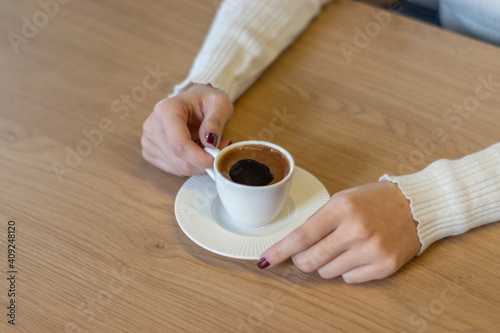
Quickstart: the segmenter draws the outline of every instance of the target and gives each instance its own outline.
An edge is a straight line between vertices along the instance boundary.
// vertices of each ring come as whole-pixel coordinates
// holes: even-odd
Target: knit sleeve
[[[500,220],[500,142],[488,148],[457,160],[439,160],[431,164],[423,170],[414,174],[403,176],[393,176],[383,175],[379,180],[395,182],[410,202],[411,210],[414,218],[418,223],[418,234],[421,244],[420,254],[432,243],[444,237],[461,234],[471,229],[482,225]]]
[[[260,75],[271,62],[306,28],[309,23],[319,12],[322,6],[328,0],[227,0],[222,2],[202,47],[198,54],[187,78],[174,88],[174,92],[169,96],[174,96],[191,83],[209,84],[227,93],[232,101],[237,99]]]

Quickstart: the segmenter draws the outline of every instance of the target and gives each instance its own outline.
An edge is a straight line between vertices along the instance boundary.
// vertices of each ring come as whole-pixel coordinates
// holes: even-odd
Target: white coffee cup
[[[244,141],[230,145],[222,150],[210,148],[204,149],[214,157],[214,168],[205,170],[211,178],[215,181],[218,194],[223,206],[235,223],[241,226],[254,228],[263,226],[271,222],[279,213],[283,207],[289,195],[295,166],[292,156],[283,148],[275,144],[263,141]],[[223,176],[218,167],[219,160],[227,153],[244,145],[263,145],[279,151],[288,159],[289,171],[282,180],[276,183],[262,186],[252,186],[237,183]]]

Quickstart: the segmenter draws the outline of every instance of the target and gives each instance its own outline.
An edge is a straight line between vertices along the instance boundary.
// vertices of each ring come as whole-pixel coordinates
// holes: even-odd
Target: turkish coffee
[[[263,186],[275,184],[284,179],[288,174],[290,170],[290,165],[288,160],[282,152],[274,148],[265,145],[257,144],[250,144],[237,147],[227,152],[219,159],[217,167],[221,174],[226,178],[234,182],[245,185],[256,186]]]

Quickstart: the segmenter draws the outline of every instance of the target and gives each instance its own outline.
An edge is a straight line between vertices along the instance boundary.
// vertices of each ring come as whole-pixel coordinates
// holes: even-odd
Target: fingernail
[[[228,146],[232,144],[233,142],[234,141],[229,141]]]
[[[215,147],[217,142],[217,135],[213,133],[208,133],[206,137],[207,143],[208,143],[213,146]]]
[[[270,264],[268,260],[267,259],[263,257],[264,258],[259,259],[258,263],[257,264],[258,268],[263,269],[264,269],[271,265]]]

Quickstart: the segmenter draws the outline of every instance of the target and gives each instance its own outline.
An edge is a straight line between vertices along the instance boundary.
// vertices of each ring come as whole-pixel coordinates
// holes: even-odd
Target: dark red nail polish
[[[228,146],[232,144],[233,142],[234,141],[229,141]]]
[[[208,133],[206,137],[207,143],[215,147],[217,143],[217,135],[213,133]]]
[[[270,262],[265,258],[264,257],[260,259],[259,260],[257,264],[258,268],[263,269],[268,268],[266,267],[270,266]]]

